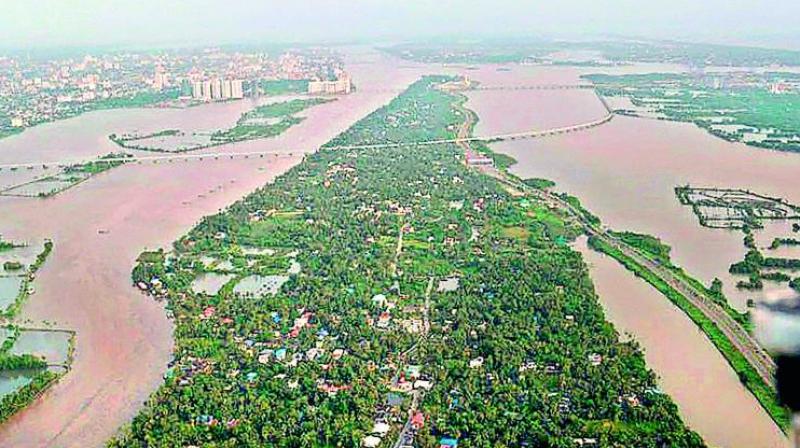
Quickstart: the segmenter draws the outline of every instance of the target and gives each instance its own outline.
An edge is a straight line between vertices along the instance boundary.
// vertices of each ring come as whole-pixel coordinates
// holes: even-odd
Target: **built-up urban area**
[[[146,53],[118,52],[57,58],[22,56],[0,56],[0,136],[12,134],[34,125],[76,115],[92,110],[126,107],[156,106],[165,107],[183,107],[207,101],[238,99],[264,93],[281,93],[281,89],[319,94],[349,93],[351,89],[350,76],[344,72],[342,60],[335,52],[313,49],[304,49],[269,51],[239,51],[214,48],[188,51],[166,51]],[[269,86],[273,82],[278,89]]]

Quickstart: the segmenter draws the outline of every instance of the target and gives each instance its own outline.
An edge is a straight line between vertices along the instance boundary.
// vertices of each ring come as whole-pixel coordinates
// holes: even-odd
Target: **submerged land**
[[[789,192],[796,155],[746,147],[745,133],[711,136],[673,111],[698,107],[697,117],[716,110],[700,101],[729,87],[711,85],[706,95],[679,75],[653,75],[650,87],[625,65],[653,53],[649,50],[606,64],[594,59],[577,64],[572,53],[556,56],[571,63],[542,60],[488,65],[486,59],[419,57],[406,48],[403,62],[368,50],[355,65],[365,88],[335,101],[289,99],[257,104],[210,104],[179,111],[199,123],[192,126],[175,111],[149,111],[164,118],[148,122],[132,113],[93,134],[98,141],[133,124],[148,147],[132,149],[133,159],[52,199],[52,212],[65,218],[79,202],[94,211],[61,229],[39,221],[24,197],[0,198],[7,221],[0,228],[22,237],[29,231],[53,237],[57,247],[43,274],[41,289],[15,320],[59,316],[57,326],[76,330],[73,368],[47,394],[0,427],[0,444],[99,445],[112,436],[112,446],[239,445],[489,446],[495,443],[564,446],[784,446],[787,411],[778,405],[770,382],[774,363],[753,338],[748,308],[770,291],[795,287],[796,236],[791,226],[797,198]],[[148,163],[136,151],[211,127],[215,113],[220,147],[214,154],[195,147],[198,158]],[[604,179],[639,162],[636,172],[647,172],[643,146],[654,160],[684,149],[694,168],[663,166],[652,190],[633,175],[622,194]],[[753,110],[719,112],[791,143],[794,124],[753,105]],[[643,120],[624,105],[644,97],[652,104],[668,104],[663,120]],[[751,94],[792,107],[792,93],[761,93],[790,76],[746,78],[763,84]],[[759,53],[742,60],[737,49],[719,61],[790,61],[791,53]],[[747,164],[773,168],[771,178],[724,177]],[[308,83],[269,81],[258,88],[282,94],[301,91]],[[727,245],[712,262],[687,253],[688,245],[713,249],[721,240]],[[81,273],[102,272],[90,295],[69,263],[75,259]],[[703,55],[672,48],[683,55],[645,62],[687,62]],[[275,159],[234,159],[234,155],[273,150]],[[166,222],[166,229],[143,228],[141,214]],[[106,347],[112,326],[130,345]],[[712,175],[697,170],[703,157],[721,164]],[[282,154],[280,149],[299,144],[318,153]],[[623,283],[637,296],[618,308]],[[105,194],[109,188],[132,200],[124,206]],[[99,249],[90,262],[81,240]],[[97,174],[92,161],[72,169]],[[397,98],[363,118],[414,80]],[[683,233],[674,235],[657,223],[670,223]],[[653,101],[653,93],[683,101]],[[159,187],[163,175],[175,176],[176,181]],[[37,132],[6,138],[12,150],[16,140]],[[53,411],[75,418],[50,420]],[[12,180],[32,173],[4,172]],[[638,321],[662,321],[658,329]],[[98,406],[81,406],[90,395]],[[155,192],[164,204],[147,201]],[[684,87],[695,96],[670,91]]]
[[[375,439],[404,437],[406,418],[415,426],[414,444],[437,447],[442,439],[456,439],[465,447],[496,443],[550,445],[577,443],[702,446],[700,438],[683,426],[673,404],[657,388],[635,345],[619,343],[617,333],[604,321],[584,264],[564,242],[580,232],[556,211],[511,193],[498,180],[466,168],[458,145],[419,147],[412,142],[452,138],[465,116],[453,105],[459,98],[436,90],[437,78],[426,78],[337,138],[264,189],[203,222],[167,252],[143,254],[132,279],[167,300],[176,320],[177,356],[167,375],[167,382],[116,445],[133,446],[211,443],[313,445],[352,445]],[[234,276],[215,294],[198,294],[190,289],[195,277],[212,273],[200,259],[205,256],[230,261]],[[300,267],[275,293],[250,295],[236,292],[237,284],[253,276],[283,275],[289,267],[289,251]],[[397,148],[337,150],[340,145],[379,145],[385,142],[409,142]],[[454,289],[432,286],[455,278]],[[273,252],[249,257],[245,249]]]

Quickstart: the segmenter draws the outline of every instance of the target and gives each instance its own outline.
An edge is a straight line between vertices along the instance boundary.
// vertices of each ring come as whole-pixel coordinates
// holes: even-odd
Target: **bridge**
[[[150,156],[114,157],[91,159],[67,159],[56,161],[9,163],[0,165],[0,173],[4,170],[31,169],[38,168],[46,169],[53,168],[64,168],[77,165],[92,163],[145,163],[174,162],[178,161],[234,159],[241,158],[266,158],[291,157],[305,155],[305,151],[272,151],[238,152],[198,153],[193,154],[187,153],[176,153]]]
[[[593,89],[595,85],[589,84],[534,84],[512,85],[480,85],[457,89],[457,91],[515,91],[538,90],[578,90]],[[384,93],[402,93],[407,89],[393,89],[389,88],[383,89],[379,88],[363,89],[356,88],[353,92]]]
[[[535,84],[531,85],[476,85],[478,86],[468,88],[467,90],[480,91],[513,91],[536,90],[573,90],[592,89],[595,87],[590,84]]]
[[[210,161],[224,159],[286,157],[302,156],[310,152],[299,149],[298,150],[235,152],[197,153],[175,153],[155,155],[144,155],[129,157],[114,157],[94,159],[69,159],[54,161],[25,162],[0,164],[0,172],[6,170],[33,169],[37,168],[48,169],[52,167],[62,168],[89,163],[153,163],[197,160],[202,161],[206,160]],[[472,142],[482,142],[489,143],[509,140],[532,139],[543,138],[577,132],[600,126],[610,121],[614,115],[610,113],[600,119],[585,123],[537,131],[538,130],[483,136],[477,136],[467,137],[461,136],[451,139],[445,139],[411,142],[400,142],[357,145],[323,146],[327,150],[344,150],[385,149],[412,146],[424,146],[446,144],[460,144]]]

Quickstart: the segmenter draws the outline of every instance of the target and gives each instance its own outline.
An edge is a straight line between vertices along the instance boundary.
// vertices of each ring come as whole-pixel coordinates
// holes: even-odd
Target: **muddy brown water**
[[[77,332],[73,369],[44,396],[0,427],[0,447],[77,447],[100,446],[135,415],[147,398],[160,384],[172,350],[171,325],[162,306],[130,287],[130,273],[136,258],[142,250],[168,246],[204,216],[217,211],[258,188],[301,161],[302,155],[292,157],[208,160],[189,162],[131,164],[111,170],[50,199],[0,197],[0,233],[9,238],[28,240],[51,237],[55,244],[54,251],[37,276],[36,291],[25,307],[19,320],[48,321]],[[236,102],[203,106],[182,110],[120,110],[99,112],[29,129],[24,134],[0,141],[0,160],[7,162],[35,161],[101,155],[117,149],[106,137],[111,132],[166,129],[175,126],[219,127],[234,122],[251,104]],[[212,151],[286,151],[310,152],[392,98],[397,91],[417,79],[417,71],[397,69],[381,56],[366,50],[359,62],[349,68],[364,90],[309,110],[304,121],[276,138],[216,147]]]
[[[171,326],[161,306],[130,287],[130,271],[137,255],[146,248],[166,247],[205,215],[213,213],[276,177],[302,159],[298,156],[266,159],[247,159],[131,165],[111,170],[51,199],[0,198],[0,233],[19,239],[54,238],[56,247],[36,280],[37,291],[25,307],[22,319],[47,320],[77,331],[74,369],[34,404],[0,427],[0,446],[100,446],[135,415],[148,395],[158,387],[171,353]],[[740,235],[699,228],[691,211],[679,206],[671,193],[676,181],[731,182],[768,194],[778,194],[799,176],[789,176],[796,159],[721,142],[688,125],[615,118],[611,124],[582,133],[544,140],[498,144],[494,147],[521,160],[515,169],[521,175],[554,178],[561,189],[579,196],[590,209],[616,228],[652,232],[674,246],[674,259],[700,278],[710,280],[743,252]],[[716,446],[779,446],[781,435],[740,384],[730,380],[732,372],[701,333],[689,331],[691,324],[664,299],[639,282],[621,289],[626,271],[587,256],[594,266],[607,264],[608,274],[593,274],[610,319],[623,331],[630,331],[641,343],[666,392],[672,394],[690,425]],[[464,73],[490,85],[580,83],[578,70],[562,67],[514,67],[509,71],[498,71],[496,66],[466,67],[413,64],[390,59],[368,50],[350,48],[350,68],[361,92],[309,109],[306,120],[275,139],[246,142],[206,151],[311,151],[384,103],[423,73]],[[98,156],[118,149],[106,138],[109,133],[135,130],[143,132],[176,127],[219,128],[232,123],[253,104],[234,102],[180,110],[123,110],[99,112],[30,129],[23,134],[0,141],[0,162],[22,162]],[[478,135],[575,124],[597,118],[605,112],[590,90],[477,92],[468,105],[479,113]],[[649,66],[644,71],[681,71],[681,67]],[[671,332],[652,331],[654,321]],[[775,169],[778,176],[757,176],[762,173]],[[619,72],[637,71],[625,67],[612,69]]]
[[[766,292],[783,291],[787,287],[769,283],[763,293],[742,293],[733,288],[737,279],[727,273],[728,266],[745,255],[741,232],[702,228],[690,208],[679,204],[672,189],[681,184],[743,188],[800,202],[800,154],[789,154],[752,148],[719,140],[690,124],[621,117],[615,117],[610,123],[587,131],[536,140],[520,140],[492,144],[493,149],[519,160],[510,170],[521,177],[541,177],[555,180],[558,190],[575,195],[610,227],[656,235],[672,246],[673,261],[707,284],[716,277],[722,278],[733,306],[744,310],[747,299],[761,300]],[[738,380],[732,369],[688,318],[652,288],[628,274],[623,267],[587,252],[586,259],[594,265],[592,273],[602,302],[611,321],[623,332],[630,332],[645,350],[649,366],[659,375],[662,387],[674,398],[688,424],[713,446],[736,447],[784,446],[787,442],[778,428]],[[466,106],[478,112],[477,136],[569,125],[599,119],[605,112],[595,95],[586,90],[470,92]],[[520,68],[515,79],[504,71],[505,82],[521,85],[551,79],[536,69]],[[757,234],[758,245],[767,246],[774,236],[786,234],[787,223],[773,223]],[[498,75],[485,69],[487,84],[497,82]],[[570,71],[554,67],[568,79]],[[784,248],[777,252],[786,254],[795,250]],[[577,79],[578,70],[572,70],[572,79]]]

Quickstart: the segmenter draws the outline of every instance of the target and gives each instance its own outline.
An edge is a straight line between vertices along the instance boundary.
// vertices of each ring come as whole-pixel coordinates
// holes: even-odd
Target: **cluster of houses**
[[[419,390],[428,391],[432,389],[433,385],[432,379],[426,376],[421,374],[421,367],[417,365],[408,365],[399,374],[392,384],[389,390],[402,393],[409,393],[415,390]]]

